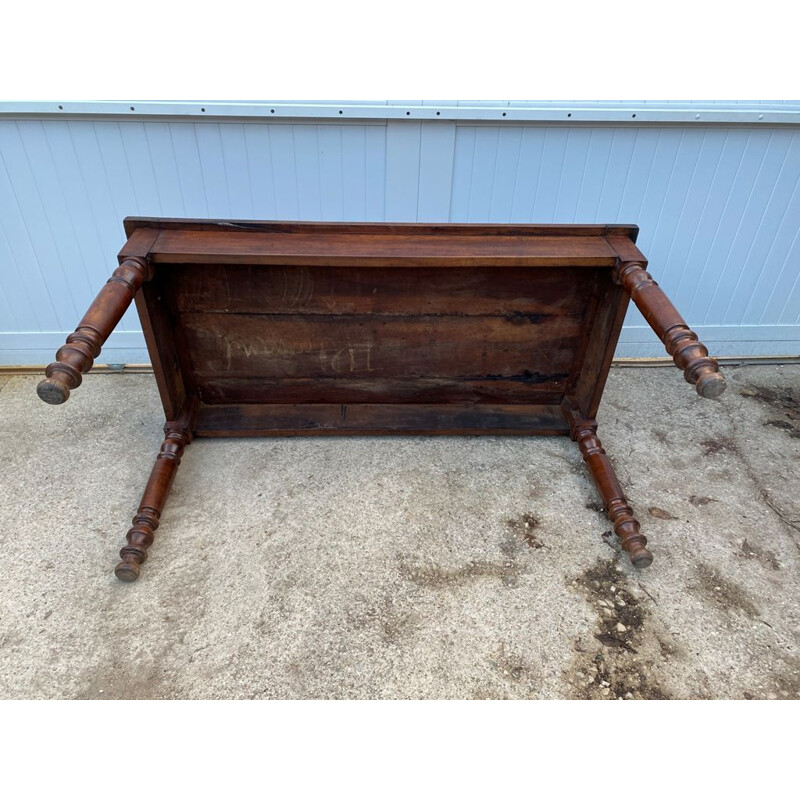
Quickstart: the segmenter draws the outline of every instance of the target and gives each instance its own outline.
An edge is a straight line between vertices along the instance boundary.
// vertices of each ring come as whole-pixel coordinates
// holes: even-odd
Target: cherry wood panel
[[[559,405],[506,405],[490,406],[470,404],[261,404],[199,405],[193,429],[197,436],[331,435],[342,434],[415,434],[484,435],[543,434],[564,435],[569,433],[569,427]]]
[[[567,267],[546,269],[510,268],[502,270],[474,268],[376,268],[367,270],[339,267],[265,266],[213,264],[169,265],[159,265],[159,273],[168,284],[175,297],[177,310],[223,313],[374,314],[440,314],[471,315],[504,314],[511,320],[579,313],[587,302],[596,274],[592,271]]]
[[[148,347],[148,352],[167,420],[175,419],[185,404],[187,397],[187,388],[175,337],[173,321],[166,306],[169,295],[162,286],[161,276],[155,276],[152,280],[144,284],[135,297],[135,301],[140,320]]]
[[[593,314],[587,317],[585,324],[585,331],[588,335],[585,351],[576,359],[577,373],[573,386],[568,387],[568,392],[574,392],[579,410],[588,418],[595,417],[606,382],[616,346],[629,303],[629,296],[620,286],[607,279],[600,283],[598,302]]]
[[[504,316],[463,317],[451,316],[420,316],[376,317],[368,315],[265,315],[183,313],[179,317],[196,375],[228,377],[315,377],[392,378],[455,377],[473,380],[492,378],[533,378],[538,382],[563,379],[570,370],[582,321],[581,315],[566,315],[531,321],[524,316],[511,320]]]
[[[320,377],[298,378],[239,377],[230,378],[210,374],[196,376],[197,393],[201,401],[208,404],[241,403],[376,403],[380,402],[411,403],[559,404],[564,394],[565,380],[550,376],[534,375],[508,379],[503,378],[478,380],[460,378],[366,379],[347,377],[334,378]]]

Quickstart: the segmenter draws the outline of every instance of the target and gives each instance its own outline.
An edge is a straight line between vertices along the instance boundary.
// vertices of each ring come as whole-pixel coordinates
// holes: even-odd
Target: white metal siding
[[[641,229],[639,241],[654,274],[704,341],[719,355],[793,355],[800,352],[800,130],[799,126],[562,124],[391,120],[303,121],[59,118],[0,118],[0,363],[48,363],[112,270],[124,237],[120,220],[128,215],[278,219],[343,220],[637,223]],[[101,362],[145,362],[147,358],[135,313],[130,310],[104,350]],[[629,315],[618,352],[620,356],[662,355],[662,347],[634,308]]]

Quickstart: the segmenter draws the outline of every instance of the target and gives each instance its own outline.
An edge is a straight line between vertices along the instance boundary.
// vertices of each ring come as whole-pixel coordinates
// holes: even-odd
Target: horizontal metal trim
[[[153,370],[151,363],[115,363],[109,364],[94,364],[91,369],[90,375],[105,374],[151,374]],[[45,371],[47,364],[43,362],[39,364],[22,364],[0,365],[0,376],[29,375],[37,375]]]
[[[721,366],[756,366],[790,364],[800,364],[800,356],[770,356],[723,356],[715,358]],[[623,357],[613,359],[612,366],[622,368],[676,368],[672,358],[666,357]],[[138,368],[142,365],[131,365],[131,371],[144,371]]]
[[[800,337],[800,325],[716,325],[700,326],[690,325],[701,341],[752,342],[780,342],[797,341]],[[619,339],[620,344],[629,343],[648,343],[657,340],[650,326],[624,326]]]
[[[0,352],[11,349],[18,350],[36,349],[45,347],[50,348],[55,344],[56,349],[62,345],[67,336],[74,331],[26,331],[18,332],[0,331]],[[115,330],[103,346],[103,351],[112,348],[137,348],[141,346],[144,340],[141,330]]]
[[[608,103],[498,101],[472,104],[454,101],[412,103],[350,102],[327,103],[273,102],[120,101],[0,102],[0,117],[125,117],[137,119],[153,117],[274,121],[334,119],[340,121],[379,122],[389,120],[444,120],[466,122],[522,122],[575,124],[598,123],[712,125],[716,124],[765,125],[800,125],[800,102],[733,104],[696,102],[672,102],[668,103],[627,101]]]

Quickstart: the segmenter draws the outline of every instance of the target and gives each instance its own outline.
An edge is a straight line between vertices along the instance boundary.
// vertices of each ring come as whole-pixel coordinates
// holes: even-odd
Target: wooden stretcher
[[[136,303],[166,418],[165,437],[115,571],[118,578],[131,582],[139,576],[184,449],[196,437],[353,434],[570,435],[581,450],[620,542],[636,568],[651,565],[652,555],[599,439],[595,418],[629,300],[633,300],[700,396],[718,398],[726,386],[717,364],[646,270],[647,261],[635,244],[638,228],[631,225],[349,224],[126,218],[127,241],[117,258],[120,263],[37,386],[42,401],[63,404],[88,370],[133,299]]]

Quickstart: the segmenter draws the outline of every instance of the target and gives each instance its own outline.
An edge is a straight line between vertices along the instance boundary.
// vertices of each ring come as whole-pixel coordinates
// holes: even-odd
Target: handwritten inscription
[[[242,357],[249,359],[254,357],[265,358],[292,358],[298,355],[309,355],[318,354],[320,365],[323,371],[330,371],[336,374],[373,371],[372,362],[373,342],[348,343],[343,347],[332,347],[323,340],[317,341],[297,342],[290,344],[280,337],[268,338],[259,336],[245,341],[239,341],[219,332],[218,337],[224,342],[226,370],[231,372],[235,361]]]
[[[323,365],[329,360],[331,369],[338,374],[348,372],[363,371],[372,372],[371,359],[372,343],[368,342],[364,344],[349,345],[338,350],[331,356],[321,347],[320,358]]]

